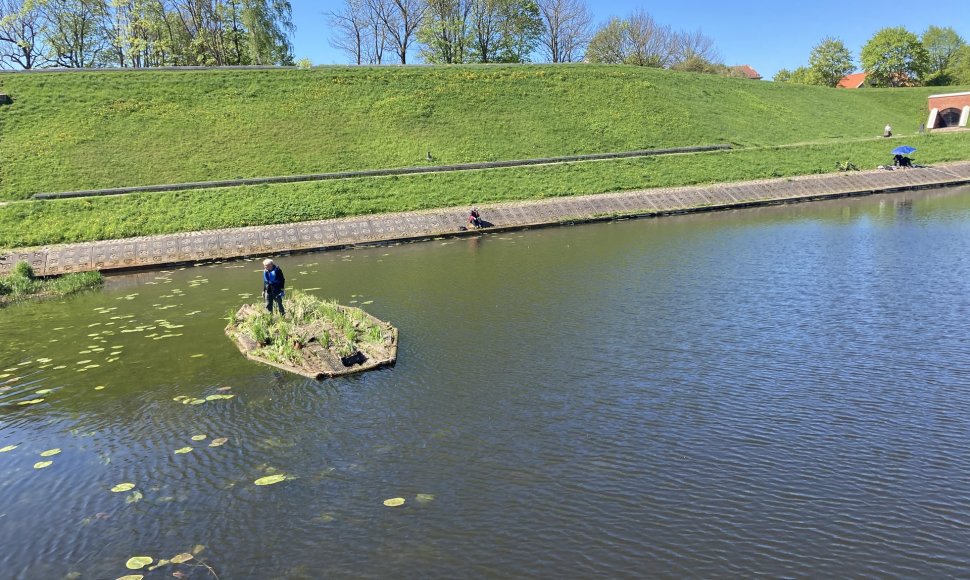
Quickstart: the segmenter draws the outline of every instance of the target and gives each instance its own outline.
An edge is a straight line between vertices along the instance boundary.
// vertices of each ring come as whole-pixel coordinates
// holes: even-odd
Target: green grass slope
[[[840,90],[735,79],[634,67],[586,65],[532,65],[238,71],[22,73],[0,74],[0,91],[11,95],[15,104],[0,107],[0,199],[24,199],[39,192],[318,172],[425,165],[428,150],[438,164],[723,143],[745,147],[874,137],[890,122],[899,132],[913,133],[926,116],[926,96],[939,89]]]

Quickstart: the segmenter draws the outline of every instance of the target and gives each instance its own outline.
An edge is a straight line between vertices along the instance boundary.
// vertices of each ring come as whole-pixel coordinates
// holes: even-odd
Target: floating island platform
[[[397,361],[398,329],[358,308],[344,306],[332,301],[323,301],[309,295],[295,292],[292,298],[284,298],[285,316],[270,314],[262,304],[246,304],[231,316],[225,332],[247,358],[293,373],[320,380],[391,366]]]

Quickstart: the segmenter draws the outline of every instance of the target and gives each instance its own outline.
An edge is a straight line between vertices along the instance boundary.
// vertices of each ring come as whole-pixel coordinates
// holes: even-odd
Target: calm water
[[[0,567],[3,578],[118,578],[132,555],[165,558],[191,550],[221,578],[428,577],[752,577],[966,576],[970,561],[970,189],[573,227],[281,258],[290,286],[359,305],[400,327],[402,347],[396,368],[340,380],[312,382],[245,361],[222,333],[225,314],[261,291],[258,262],[242,261],[112,277],[104,290],[65,300],[0,309],[0,447],[18,445],[0,456]],[[207,567],[180,565],[144,572],[147,578],[214,578]],[[172,398],[220,393],[236,397],[187,407]],[[293,479],[262,488],[254,480],[277,472]],[[406,505],[389,509],[382,501],[403,496]],[[132,491],[111,493],[113,485],[135,483]]]

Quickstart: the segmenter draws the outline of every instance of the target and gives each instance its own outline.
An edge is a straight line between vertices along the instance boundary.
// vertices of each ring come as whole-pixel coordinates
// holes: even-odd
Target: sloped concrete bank
[[[418,239],[446,235],[460,235],[459,228],[465,225],[468,207],[460,207],[286,224],[225,229],[23,249],[0,255],[0,273],[8,273],[18,261],[28,260],[37,275],[47,276],[73,272],[96,270],[104,271],[165,266],[170,264]],[[486,205],[479,206],[483,218],[492,224],[491,231],[626,217],[649,216],[795,202],[970,184],[970,161],[933,167],[894,171],[878,170],[687,187],[665,188]]]

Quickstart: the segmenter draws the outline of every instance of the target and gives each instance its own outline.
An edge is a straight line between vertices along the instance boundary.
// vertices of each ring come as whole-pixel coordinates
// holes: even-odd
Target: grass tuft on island
[[[51,278],[39,278],[35,276],[33,269],[27,261],[21,261],[16,264],[12,272],[6,276],[0,276],[0,307],[16,301],[31,299],[66,296],[80,291],[98,286],[103,283],[103,277],[99,271],[89,272],[73,273]]]
[[[358,308],[344,306],[332,301],[325,301],[296,290],[291,297],[284,299],[286,314],[282,316],[272,314],[260,305],[245,305],[235,312],[230,312],[226,333],[247,357],[285,370],[313,378],[333,377],[392,365],[396,359],[398,331],[393,326],[377,319]]]

